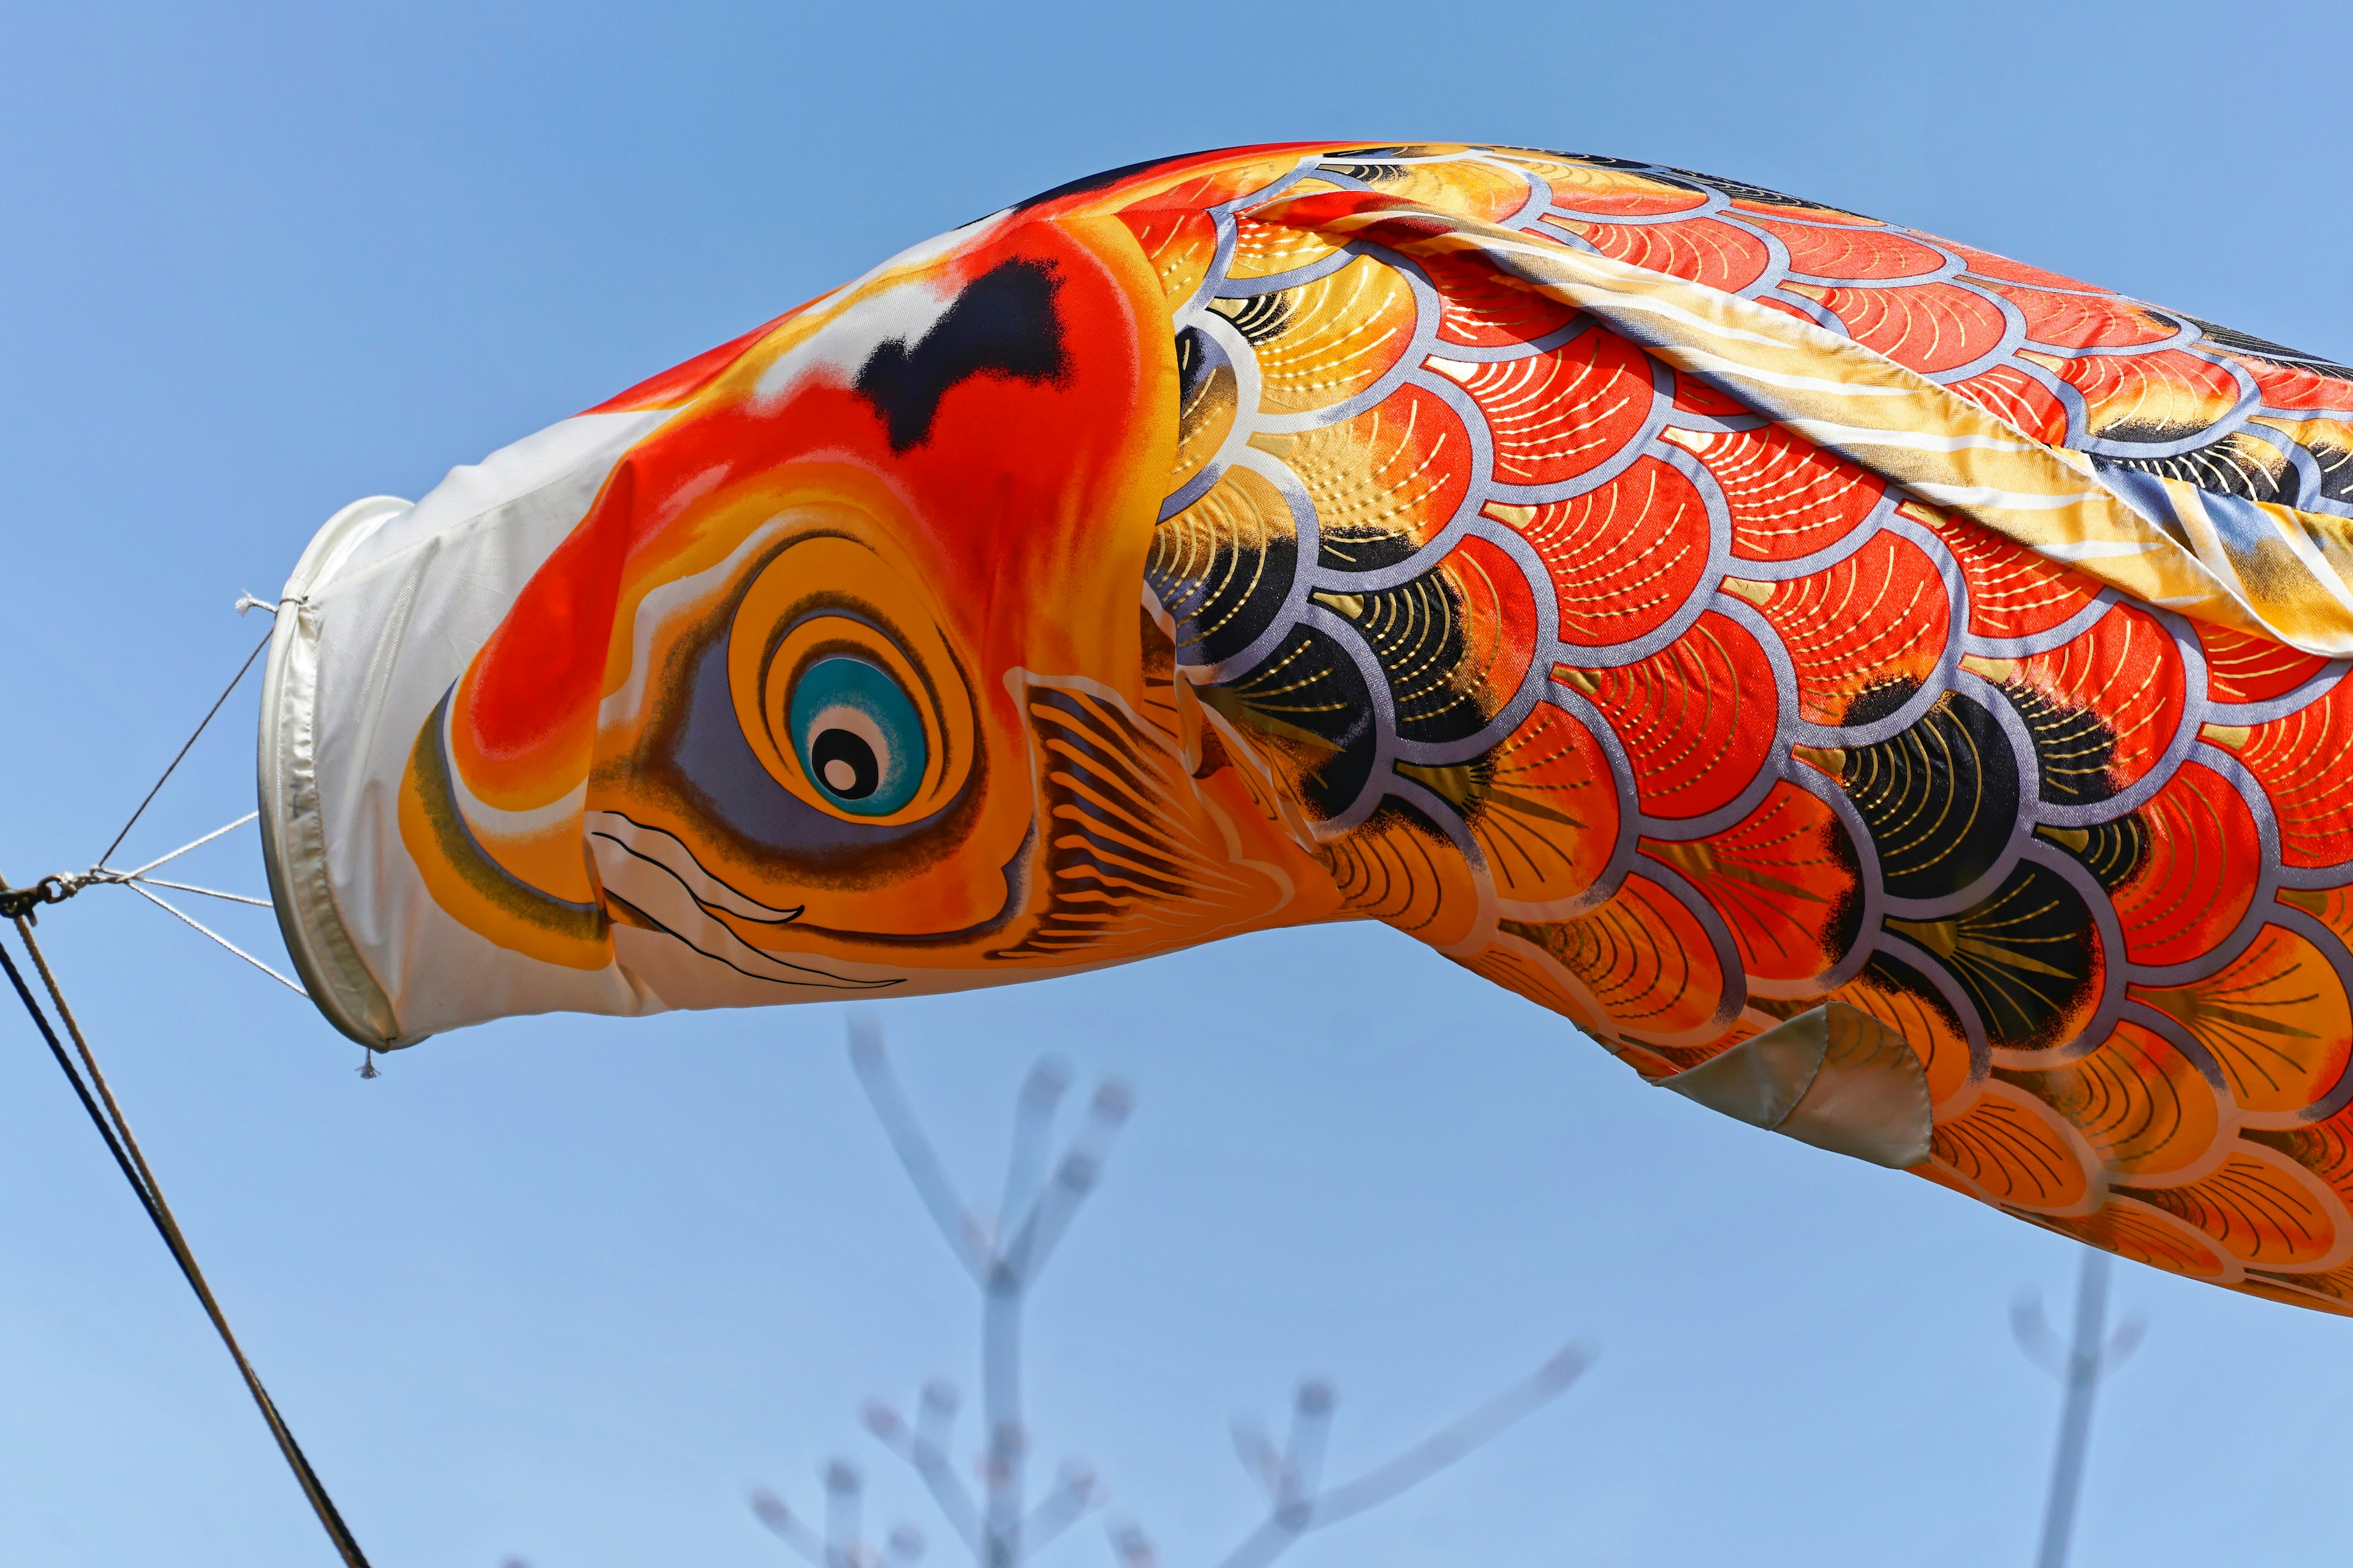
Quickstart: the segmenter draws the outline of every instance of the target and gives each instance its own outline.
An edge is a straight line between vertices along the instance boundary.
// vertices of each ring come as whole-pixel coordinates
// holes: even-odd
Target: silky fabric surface
[[[1084,179],[964,228],[451,479],[414,507],[378,498],[338,516],[288,585],[265,700],[262,783],[272,880],[290,948],[328,1017],[378,1047],[522,1011],[632,1012],[936,992],[1071,973],[1271,926],[1375,918],[1571,1020],[1651,1082],[1668,1081],[1795,1019],[1812,1053],[1766,1124],[1917,1173],[2031,1221],[2164,1268],[2302,1305],[2353,1310],[2353,374],[2320,359],[1948,241],[1736,182],[1615,159],[1461,145],[1300,144],[1194,155]]]

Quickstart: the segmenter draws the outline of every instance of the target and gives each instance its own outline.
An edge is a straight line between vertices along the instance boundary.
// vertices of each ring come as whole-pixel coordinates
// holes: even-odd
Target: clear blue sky
[[[2353,353],[2353,153],[2335,105],[2353,49],[2333,9],[2188,6],[1285,4],[569,7],[412,2],[393,7],[16,5],[0,11],[0,527],[8,632],[0,689],[0,868],[16,879],[89,863],[260,628],[228,613],[241,589],[271,595],[320,521],[362,493],[420,494],[443,473],[831,286],[907,244],[1071,175],[1176,150],[1306,136],[1485,140],[1642,156],[1723,173],[1925,226],[2301,346]],[[1085,979],[884,1008],[908,1079],[967,1184],[991,1184],[1014,1081],[1041,1047],[1135,1080],[1140,1110],[1037,1304],[1039,1443],[1091,1456],[1181,1567],[1208,1563],[1251,1516],[1223,1423],[1314,1370],[1341,1386],[1337,1467],[1377,1458],[1579,1335],[1603,1358],[1568,1398],[1399,1507],[1301,1547],[1301,1568],[1489,1563],[1994,1565],[2030,1555],[2057,1398],[2008,1341],[2010,1297],[2071,1286],[2064,1244],[1919,1183],[1753,1132],[1642,1087],[1567,1028],[1377,926],[1265,937]],[[536,1019],[436,1039],[362,1082],[354,1051],[295,999],[118,890],[98,889],[42,924],[174,1200],[280,1402],[380,1568],[782,1563],[742,1500],[763,1481],[809,1503],[826,1454],[873,1458],[853,1423],[861,1398],[973,1368],[970,1301],[858,1100],[833,1006],[628,1022]],[[35,1038],[0,1017],[0,1561],[23,1568],[311,1564],[332,1560],[224,1357]],[[2153,1326],[2099,1413],[2078,1563],[2325,1561],[2342,1553],[2353,1326],[2121,1267],[2116,1294]],[[249,807],[251,687],[129,846],[156,853]],[[260,888],[251,832],[191,859],[202,880]],[[1106,1563],[1092,1531],[1051,1561]],[[236,930],[277,952],[266,916]]]

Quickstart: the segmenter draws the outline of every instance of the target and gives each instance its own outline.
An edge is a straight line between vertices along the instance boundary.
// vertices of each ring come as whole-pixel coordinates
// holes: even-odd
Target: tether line
[[[252,665],[269,645],[274,631],[274,623],[272,633],[264,636],[255,647],[188,739],[96,862],[103,865],[121,845],[164,785],[234,691]]]
[[[0,942],[0,965],[54,1057],[231,1356],[311,1508],[348,1568],[368,1568],[367,1560],[237,1340],[165,1199],[26,919],[19,914],[14,924],[75,1047],[70,1056],[4,942]]]

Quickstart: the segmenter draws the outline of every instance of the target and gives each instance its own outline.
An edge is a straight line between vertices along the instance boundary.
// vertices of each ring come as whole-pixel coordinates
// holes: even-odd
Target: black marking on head
[[[941,399],[949,389],[971,377],[987,375],[1059,386],[1065,384],[1070,371],[1060,320],[1054,306],[1060,281],[1050,262],[1017,258],[1003,261],[968,284],[917,343],[893,339],[878,346],[860,370],[854,387],[884,421],[892,453],[903,453],[928,438]]]

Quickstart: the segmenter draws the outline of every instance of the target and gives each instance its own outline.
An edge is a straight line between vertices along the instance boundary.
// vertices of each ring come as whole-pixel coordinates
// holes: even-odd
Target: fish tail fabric
[[[1959,244],[1743,184],[1629,161],[1453,144],[1300,144],[1195,155],[1076,182],[905,253],[855,283],[452,476],[417,505],[376,497],[332,519],[289,584],[263,706],[262,787],[273,890],[294,956],[328,1017],[378,1047],[516,1012],[626,1012],[939,992],[1073,973],[1272,926],[1377,919],[1572,1021],[1650,1081],[1764,1128],[1900,1169],[2138,1260],[2300,1305],[2353,1311],[2353,371]]]

